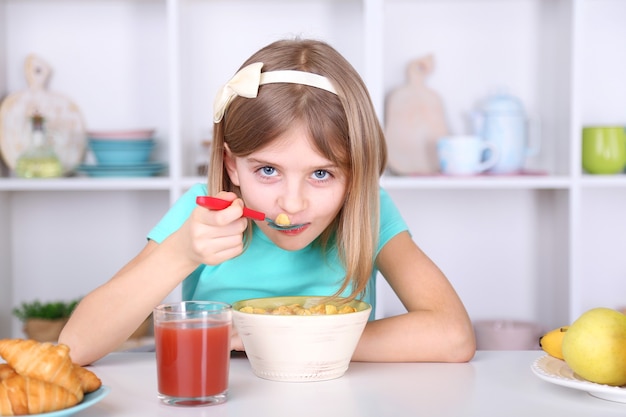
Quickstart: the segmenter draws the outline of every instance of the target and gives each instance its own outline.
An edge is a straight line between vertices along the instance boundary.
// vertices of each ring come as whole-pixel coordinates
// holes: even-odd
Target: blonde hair
[[[379,179],[387,162],[387,150],[383,133],[364,82],[349,62],[331,46],[321,41],[295,39],[277,41],[261,49],[247,60],[241,68],[255,62],[263,62],[263,71],[296,70],[314,73],[327,77],[337,91],[336,95],[321,89],[300,84],[285,83],[269,84],[260,87],[256,99],[235,97],[229,105],[222,120],[214,125],[214,136],[208,183],[209,194],[214,195],[223,189],[241,195],[240,190],[230,180],[224,165],[224,152],[226,143],[235,156],[246,156],[267,145],[298,121],[304,122],[318,151],[345,172],[347,179],[345,202],[336,219],[318,239],[317,243],[325,250],[330,245],[336,245],[347,275],[336,296],[351,286],[350,300],[364,294],[373,269],[378,240],[380,210],[379,205]]]

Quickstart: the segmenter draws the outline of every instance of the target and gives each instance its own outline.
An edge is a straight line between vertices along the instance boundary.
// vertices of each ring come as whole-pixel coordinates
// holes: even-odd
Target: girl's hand
[[[195,208],[188,219],[181,228],[181,232],[186,233],[188,246],[185,251],[193,260],[199,264],[216,265],[241,254],[243,250],[243,234],[248,224],[247,219],[242,217],[244,204],[233,192],[219,192],[216,197],[232,202],[231,206],[221,210],[212,210],[199,206]]]
[[[230,349],[236,351],[245,351],[242,341],[235,327],[236,326],[232,326],[231,340],[230,343]]]

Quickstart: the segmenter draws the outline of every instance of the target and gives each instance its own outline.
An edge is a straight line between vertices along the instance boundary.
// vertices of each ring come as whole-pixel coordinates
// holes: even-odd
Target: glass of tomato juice
[[[158,397],[167,404],[189,406],[219,404],[225,402],[227,398],[230,360],[230,339],[232,324],[232,308],[229,304],[213,301],[185,301],[159,305],[153,311],[158,386]]]

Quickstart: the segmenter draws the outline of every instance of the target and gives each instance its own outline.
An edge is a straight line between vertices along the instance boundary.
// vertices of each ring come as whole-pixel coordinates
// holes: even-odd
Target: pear
[[[610,308],[595,308],[585,312],[575,321],[571,324],[562,341],[562,351],[565,362],[577,375],[591,382],[615,386],[621,386],[626,384],[626,315]]]

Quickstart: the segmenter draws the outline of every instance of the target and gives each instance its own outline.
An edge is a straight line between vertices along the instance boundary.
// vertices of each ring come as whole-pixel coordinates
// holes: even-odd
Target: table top
[[[231,361],[228,402],[219,405],[198,407],[179,407],[162,404],[156,397],[156,368],[154,352],[118,352],[110,354],[90,367],[112,391],[97,404],[77,413],[76,417],[123,416],[181,416],[297,417],[302,416],[328,417],[407,416],[467,416],[486,417],[546,415],[590,417],[626,415],[626,404],[597,398],[584,391],[554,384],[540,378],[532,372],[531,366],[536,359],[545,355],[540,351],[478,351],[474,359],[468,363],[455,364],[439,363],[372,363],[352,362],[344,377],[329,381],[289,383],[264,380],[255,376],[245,355],[234,356]]]

